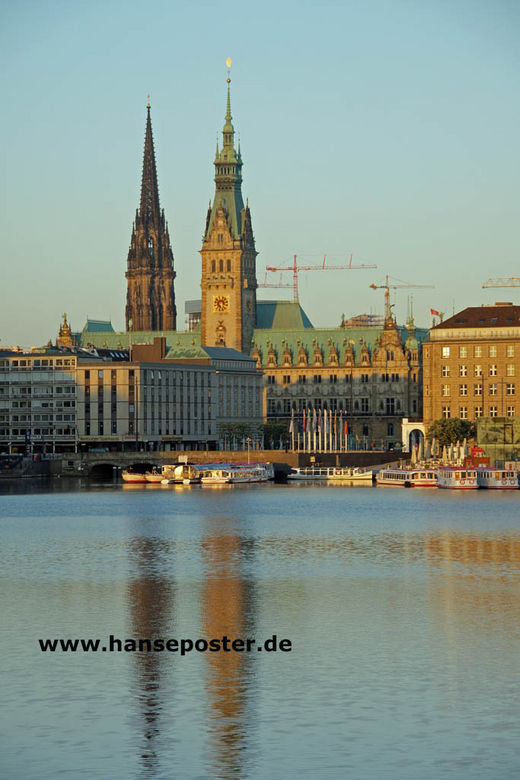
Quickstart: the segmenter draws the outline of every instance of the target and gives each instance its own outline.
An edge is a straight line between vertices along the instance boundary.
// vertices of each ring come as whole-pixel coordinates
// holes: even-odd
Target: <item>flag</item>
[[[291,411],[291,419],[289,427],[289,432],[291,435],[294,434],[294,407]]]
[[[431,315],[440,316],[440,313],[436,310],[432,308],[430,308],[430,313]]]
[[[335,409],[334,414],[334,433],[336,436],[337,430],[337,413]]]
[[[306,411],[304,407],[303,412],[303,432],[306,433],[307,431],[307,424]]]

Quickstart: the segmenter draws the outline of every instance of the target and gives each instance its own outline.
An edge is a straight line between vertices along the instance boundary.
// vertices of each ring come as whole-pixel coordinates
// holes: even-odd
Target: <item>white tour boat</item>
[[[373,474],[371,470],[364,470],[359,468],[345,467],[317,467],[293,468],[287,476],[288,479],[295,480],[324,480],[328,481],[367,482],[372,482]]]
[[[437,470],[430,468],[399,468],[388,468],[380,470],[376,475],[376,481],[377,485],[384,485],[402,487],[437,487]]]
[[[456,466],[446,466],[438,469],[438,487],[445,489],[478,489],[477,474],[476,468]]]
[[[217,464],[202,471],[200,480],[203,485],[234,483],[263,482],[269,479],[267,470],[261,466],[241,466],[221,464]]]
[[[489,489],[518,489],[519,485],[518,478],[518,472],[488,467],[476,467],[477,476],[477,480],[479,487]]]

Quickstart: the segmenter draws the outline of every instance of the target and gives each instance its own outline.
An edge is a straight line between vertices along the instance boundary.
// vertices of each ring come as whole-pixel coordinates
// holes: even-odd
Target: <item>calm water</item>
[[[63,487],[57,491],[0,484],[2,665],[2,753],[0,775],[11,780],[41,778],[136,779],[149,778],[329,778],[427,780],[519,777],[520,765],[520,492],[460,494],[442,491],[300,486],[170,487]],[[251,637],[260,642],[274,634],[292,640],[293,652],[209,653],[42,653],[38,638],[101,638],[104,644],[110,634],[120,638],[176,638]]]

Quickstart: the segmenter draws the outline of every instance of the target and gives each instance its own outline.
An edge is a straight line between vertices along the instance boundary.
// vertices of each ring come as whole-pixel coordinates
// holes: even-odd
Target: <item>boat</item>
[[[129,483],[146,483],[147,481],[146,475],[143,473],[135,472],[130,469],[122,471],[122,478],[124,482]]]
[[[210,468],[201,472],[201,476],[200,480],[202,485],[217,484],[225,484],[231,482],[231,476],[230,469],[226,468]]]
[[[150,472],[146,472],[145,476],[148,483],[161,483],[163,479],[162,471],[158,471],[157,469],[154,469]]]
[[[235,483],[262,482],[269,480],[268,472],[262,465],[242,464],[214,464],[210,467],[206,466],[201,472],[200,481],[203,485],[216,484]]]
[[[373,474],[372,470],[364,470],[359,468],[345,467],[314,467],[293,468],[287,476],[288,479],[295,480],[318,480],[355,482],[359,481],[366,482],[372,482]]]
[[[437,470],[432,468],[388,468],[380,470],[376,475],[376,484],[401,487],[437,487]]]
[[[477,479],[478,487],[489,489],[518,489],[519,485],[518,478],[518,472],[514,471],[487,467],[476,467]]]
[[[439,488],[446,489],[460,489],[464,490],[473,489],[478,489],[477,472],[476,468],[456,466],[445,466],[438,469],[438,479],[437,483]]]

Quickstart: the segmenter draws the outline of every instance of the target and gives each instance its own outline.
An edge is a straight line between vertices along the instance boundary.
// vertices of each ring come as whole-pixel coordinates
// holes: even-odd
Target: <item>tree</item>
[[[466,439],[473,438],[476,434],[476,425],[468,420],[463,420],[459,418],[443,418],[434,421],[428,430],[427,437],[429,439],[435,438],[442,447],[454,444],[458,441],[462,442],[465,437]]]

